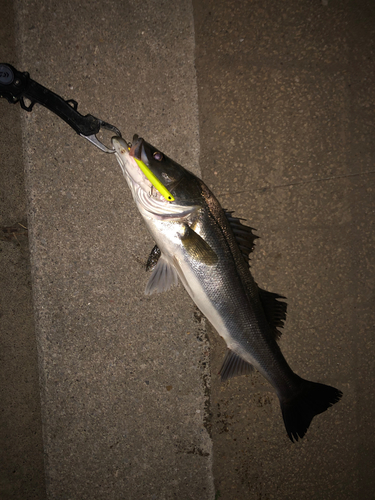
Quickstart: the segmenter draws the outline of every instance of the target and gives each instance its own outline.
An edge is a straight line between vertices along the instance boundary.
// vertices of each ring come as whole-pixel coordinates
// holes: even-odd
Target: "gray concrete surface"
[[[19,110],[10,106],[5,100],[0,99],[0,150],[1,154],[0,169],[0,362],[0,499],[16,499],[43,500],[45,496],[45,486],[37,356],[31,286],[30,265],[28,246],[27,217],[22,139]],[[0,8],[2,19],[2,28],[0,32],[0,61],[10,61],[17,62],[15,50],[14,17],[12,3],[0,0]]]
[[[145,263],[153,244],[141,221],[115,158],[100,152],[52,114],[37,106],[32,113],[22,115],[32,274],[40,375],[47,498],[104,499],[213,497],[211,442],[203,423],[208,369],[205,362],[208,348],[200,320],[182,288],[146,300],[143,293],[147,279]],[[82,114],[92,113],[117,125],[128,139],[137,131],[197,172],[199,149],[192,10],[189,2],[166,3],[155,8],[153,2],[30,2],[16,1],[17,67],[30,72],[33,78],[65,97],[77,99]],[[7,112],[19,114],[15,106]]]
[[[374,185],[375,181],[374,102],[374,65],[375,15],[373,3],[365,1],[277,2],[267,0],[248,2],[214,1],[194,2],[200,118],[201,163],[204,179],[217,194],[222,204],[248,220],[260,235],[252,261],[253,272],[259,284],[288,298],[288,316],[281,341],[282,350],[293,369],[302,376],[339,387],[344,393],[343,400],[330,410],[314,419],[306,436],[300,443],[292,445],[285,435],[278,401],[268,384],[258,375],[231,380],[222,387],[214,376],[222,361],[224,347],[211,334],[212,374],[211,404],[215,486],[223,499],[366,499],[374,497],[374,367]]]
[[[224,205],[247,219],[260,235],[252,261],[253,273],[261,286],[288,296],[289,310],[280,346],[291,365],[302,376],[337,386],[345,393],[342,402],[314,420],[305,438],[293,446],[286,436],[275,394],[259,375],[238,378],[221,385],[217,376],[225,348],[195,309],[181,287],[162,296],[143,297],[145,260],[153,244],[140,220],[115,160],[97,151],[52,114],[37,105],[30,115],[0,100],[2,157],[17,159],[2,175],[9,186],[2,204],[2,226],[25,222],[25,202],[22,198],[21,150],[25,166],[34,305],[41,389],[45,474],[42,465],[41,431],[27,273],[26,240],[19,234],[19,247],[4,233],[1,257],[11,301],[4,302],[2,384],[4,443],[1,460],[5,464],[0,498],[113,499],[327,499],[372,498],[374,489],[374,340],[374,244],[374,11],[371,1],[277,2],[163,2],[49,2],[18,0],[15,4],[16,29],[1,33],[0,58],[30,72],[33,78],[67,98],[77,99],[81,113],[92,113],[118,126],[128,139],[136,132],[203,177]],[[28,326],[17,327],[9,307],[12,301],[25,310]]]

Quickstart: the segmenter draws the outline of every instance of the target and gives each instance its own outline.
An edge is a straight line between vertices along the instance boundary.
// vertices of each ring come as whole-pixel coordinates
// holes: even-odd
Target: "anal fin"
[[[164,292],[170,289],[174,285],[178,285],[178,275],[176,270],[165,258],[162,253],[157,262],[150,278],[146,286],[145,293],[146,295],[150,295],[155,292]]]
[[[221,381],[223,382],[233,377],[241,375],[249,374],[255,369],[252,365],[243,359],[232,350],[228,349],[226,354],[221,368],[218,375],[221,375]]]

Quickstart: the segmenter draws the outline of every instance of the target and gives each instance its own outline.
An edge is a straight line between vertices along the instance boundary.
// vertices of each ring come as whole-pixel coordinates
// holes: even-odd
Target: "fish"
[[[152,272],[145,289],[146,295],[167,291],[180,281],[196,305],[226,343],[227,349],[220,372],[221,380],[225,381],[235,376],[249,374],[256,368],[273,387],[278,397],[287,434],[293,443],[304,436],[314,417],[323,412],[341,399],[343,392],[331,386],[303,379],[292,371],[282,353],[278,343],[286,316],[287,305],[283,296],[264,290],[257,285],[250,271],[249,257],[254,248],[256,236],[251,228],[232,212],[224,209],[206,184],[199,178],[140,137],[135,135],[131,144],[119,137],[112,137],[112,147],[130,189],[134,201],[151,235],[156,243],[148,260]]]

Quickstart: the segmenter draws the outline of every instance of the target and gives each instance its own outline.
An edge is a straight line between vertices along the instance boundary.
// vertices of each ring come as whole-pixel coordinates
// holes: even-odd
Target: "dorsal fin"
[[[268,322],[274,333],[275,339],[278,340],[281,336],[281,332],[277,329],[283,327],[285,319],[286,319],[287,303],[283,301],[279,301],[278,299],[285,299],[285,297],[278,294],[266,291],[258,287],[259,294],[263,309]]]
[[[247,264],[249,261],[249,254],[253,251],[254,247],[254,241],[259,237],[253,234],[252,230],[256,230],[255,229],[245,225],[240,222],[246,220],[237,217],[233,217],[233,211],[224,210],[225,215],[230,225],[235,237],[237,243],[245,260]]]
[[[284,299],[286,298],[278,294],[266,291],[258,287],[260,299],[268,322],[274,334],[276,340],[280,339],[281,333],[278,329],[283,327],[286,318],[287,304],[278,300],[279,299]],[[223,210],[234,234],[237,243],[246,263],[249,263],[249,256],[254,248],[254,242],[259,237],[253,234],[254,229],[241,223],[246,219],[238,218],[233,216],[233,211]]]

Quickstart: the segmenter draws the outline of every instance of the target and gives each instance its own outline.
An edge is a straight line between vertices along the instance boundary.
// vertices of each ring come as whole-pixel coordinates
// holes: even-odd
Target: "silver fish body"
[[[167,290],[180,279],[192,299],[227,344],[228,350],[220,372],[223,381],[233,376],[248,373],[255,367],[273,386],[279,398],[287,432],[292,441],[303,437],[313,417],[339,400],[342,394],[336,388],[303,380],[292,371],[281,352],[277,342],[286,313],[286,304],[279,300],[284,297],[261,290],[255,282],[249,270],[248,255],[252,250],[255,237],[250,228],[244,225],[230,213],[224,211],[213,194],[202,181],[143,140],[135,136],[130,150],[121,138],[113,138],[112,142],[119,162],[139,210],[160,251],[160,256],[146,288],[146,294]],[[172,194],[175,201],[167,201],[140,171],[135,158],[142,161]]]

